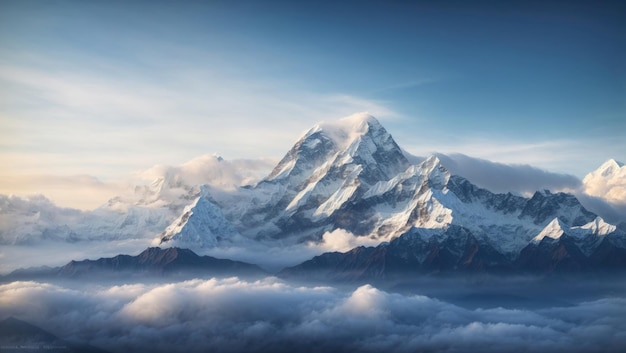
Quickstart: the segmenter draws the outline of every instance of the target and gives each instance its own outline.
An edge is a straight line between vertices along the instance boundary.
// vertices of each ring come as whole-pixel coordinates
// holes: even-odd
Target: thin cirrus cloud
[[[347,351],[379,352],[384,351],[407,352],[423,351],[542,352],[586,352],[595,351],[618,352],[626,345],[625,329],[626,303],[623,298],[608,298],[560,306],[529,309],[488,308],[469,309],[423,295],[389,293],[368,285],[345,290],[329,287],[310,287],[296,286],[271,278],[250,282],[236,278],[214,279],[198,279],[176,283],[82,286],[75,288],[55,284],[32,282],[16,282],[0,285],[0,317],[13,316],[47,329],[66,339],[85,342],[112,351],[150,350],[155,352],[246,351]]]
[[[320,120],[332,119],[358,111],[367,110],[376,115],[390,117],[398,114],[381,102],[345,94],[286,93],[290,87],[276,87],[274,83],[255,84],[230,77],[215,77],[215,73],[198,70],[196,80],[184,81],[185,73],[181,73],[181,79],[174,77],[162,85],[152,85],[137,77],[110,79],[107,75],[77,74],[70,72],[53,73],[32,68],[3,66],[0,70],[0,80],[10,85],[3,90],[7,98],[4,102],[3,125],[10,126],[10,132],[5,132],[3,139],[12,143],[6,149],[26,149],[41,153],[50,149],[66,153],[83,153],[86,149],[93,158],[115,154],[122,160],[126,158],[119,153],[124,150],[129,157],[144,158],[151,161],[143,166],[159,163],[180,163],[181,159],[174,160],[173,153],[166,153],[174,147],[177,155],[189,158],[209,152],[217,152],[229,157],[268,157],[283,152],[300,132]],[[157,161],[153,154],[165,155],[165,160]],[[123,72],[112,72],[111,77],[122,77]],[[35,93],[25,96],[23,91]]]
[[[139,74],[94,61],[92,70],[74,70],[52,61],[53,69],[40,67],[27,55],[26,64],[0,65],[0,81],[4,83],[2,103],[0,141],[0,161],[6,168],[0,175],[3,193],[25,195],[31,193],[43,193],[69,207],[93,207],[105,200],[103,193],[120,188],[101,184],[92,193],[100,196],[85,199],[87,203],[67,202],[81,196],[58,193],[59,180],[45,184],[46,176],[67,176],[68,182],[84,180],[75,175],[90,175],[106,184],[118,184],[129,175],[158,164],[176,165],[207,153],[216,152],[228,159],[270,157],[281,156],[304,130],[320,120],[329,120],[361,110],[368,110],[377,115],[391,117],[399,115],[382,102],[344,94],[322,94],[290,91],[278,83],[243,81],[236,77],[223,77],[214,70],[189,68],[168,74],[167,82],[153,84]],[[78,182],[79,188],[85,188],[94,184]],[[74,193],[70,188],[65,190],[69,194]]]

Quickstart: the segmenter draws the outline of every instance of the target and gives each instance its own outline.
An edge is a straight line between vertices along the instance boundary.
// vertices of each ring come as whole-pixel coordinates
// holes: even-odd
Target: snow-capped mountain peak
[[[210,198],[210,188],[202,185],[199,196],[192,203],[185,207],[181,215],[173,222],[155,239],[155,243],[162,244],[162,243],[174,241],[188,245],[201,246],[215,246],[219,242],[223,240],[229,240],[237,236],[237,232],[230,222],[224,218],[222,211]]]
[[[586,224],[582,226],[576,227],[571,228],[574,229],[579,229],[584,232],[589,233],[600,236],[605,235],[612,233],[616,231],[617,227],[604,221],[601,217],[596,217],[593,221]]]
[[[598,168],[597,172],[599,172],[602,176],[606,177],[610,177],[613,176],[620,171],[621,168],[624,167],[624,164],[615,160],[616,159],[609,159]]]
[[[450,173],[447,168],[443,166],[439,158],[435,155],[428,157],[424,162],[420,163],[420,167],[428,177],[429,182],[431,187],[438,189],[442,189],[448,182],[450,177]]]
[[[557,239],[561,237],[565,233],[565,229],[569,228],[561,222],[557,217],[552,220],[537,236],[533,238],[532,242],[538,243],[542,241],[546,237],[553,239]]]
[[[553,239],[559,239],[563,234],[567,234],[576,238],[582,239],[590,235],[598,237],[604,236],[612,233],[616,231],[617,227],[605,222],[601,217],[597,217],[592,221],[581,226],[570,227],[565,224],[557,217],[552,220],[532,241],[534,243],[539,243],[546,237]]]
[[[332,140],[338,150],[342,150],[346,148],[357,138],[366,134],[371,131],[379,131],[380,129],[384,129],[375,117],[367,113],[357,113],[334,122],[325,122],[317,124],[310,130],[308,134],[312,134],[321,131]]]
[[[289,180],[290,185],[297,186],[314,172],[324,166],[352,164],[368,165],[376,169],[374,178],[388,179],[406,168],[409,164],[401,150],[390,135],[376,118],[366,113],[358,113],[339,120],[335,122],[325,122],[317,124],[301,137],[279,163],[264,181],[272,181]],[[368,168],[364,168],[367,176]]]

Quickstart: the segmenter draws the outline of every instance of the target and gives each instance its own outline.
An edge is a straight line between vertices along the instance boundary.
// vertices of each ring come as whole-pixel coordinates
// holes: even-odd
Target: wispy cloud
[[[395,91],[402,90],[411,89],[438,82],[438,79],[430,78],[423,78],[425,79],[413,80],[399,83],[386,86],[376,90],[372,93],[394,92]]]
[[[359,111],[368,111],[386,119],[398,115],[384,103],[344,94],[329,95],[290,89],[279,82],[261,83],[236,77],[226,77],[217,70],[199,69],[190,74],[189,70],[171,72],[166,80],[155,84],[144,77],[126,76],[124,70],[100,73],[92,72],[75,72],[66,68],[56,70],[40,69],[35,66],[13,64],[0,66],[0,80],[4,83],[2,107],[2,125],[10,128],[1,133],[4,144],[0,153],[22,153],[36,156],[53,150],[66,155],[84,155],[84,159],[118,158],[123,169],[124,160],[132,159],[134,163],[145,160],[143,167],[158,163],[179,163],[189,158],[209,152],[217,152],[227,157],[246,157],[279,156],[286,151],[299,134],[320,120],[334,119]],[[14,168],[25,168],[18,163]]]

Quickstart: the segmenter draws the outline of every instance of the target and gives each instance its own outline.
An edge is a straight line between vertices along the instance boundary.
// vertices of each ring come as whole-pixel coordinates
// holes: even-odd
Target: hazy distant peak
[[[595,172],[599,172],[602,176],[606,176],[606,177],[615,175],[624,165],[624,164],[613,159],[609,159],[599,167]]]

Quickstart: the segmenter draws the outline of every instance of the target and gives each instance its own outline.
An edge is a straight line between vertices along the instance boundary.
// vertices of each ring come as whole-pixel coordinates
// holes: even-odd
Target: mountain
[[[599,217],[585,225],[577,227],[567,227],[556,218],[534,238],[532,242],[521,251],[517,263],[519,268],[534,272],[559,272],[586,271],[609,268],[616,269],[626,269],[626,233],[607,223]]]
[[[221,242],[228,240],[235,240],[239,235],[232,225],[224,217],[221,210],[211,199],[205,185],[200,193],[191,204],[185,207],[181,216],[168,226],[160,236],[159,244],[168,242],[170,243],[187,244],[205,246],[214,246]]]
[[[155,183],[149,187],[136,187],[134,196],[126,198],[119,197],[111,199],[108,203],[94,210],[84,211],[59,207],[43,196],[33,196],[24,198],[0,195],[0,244],[33,244],[43,241],[60,241],[71,242],[97,240],[103,241],[152,237],[162,231],[178,214],[191,199],[186,193],[174,200],[167,198],[159,198],[156,191],[164,187],[159,183]],[[187,192],[193,194],[193,189]]]
[[[344,210],[352,209],[351,204],[362,197],[370,187],[379,182],[389,180],[409,167],[409,163],[391,136],[374,117],[367,114],[356,114],[336,122],[316,125],[301,137],[268,176],[255,185],[233,193],[218,192],[212,195],[216,203],[223,211],[224,217],[244,236],[258,240],[279,239],[288,242],[297,242],[307,240],[318,240],[322,234],[337,227],[336,222],[355,214]],[[190,217],[203,217],[199,212]]]
[[[105,351],[89,345],[72,343],[58,337],[53,334],[27,322],[18,319],[13,317],[9,317],[0,321],[0,344],[2,352],[17,352],[21,351],[34,352],[49,352],[53,353],[58,352],[70,353],[74,352],[89,353],[107,353]]]
[[[267,160],[226,160],[216,155],[204,155],[191,160],[179,166],[170,166],[158,165],[136,174],[137,185],[130,187],[127,193],[112,198],[94,210],[84,211],[60,207],[41,195],[23,197],[0,195],[0,244],[35,244],[42,241],[52,241],[71,242],[96,240],[101,241],[150,238],[161,233],[184,211],[185,207],[196,200],[200,194],[202,184],[217,190],[230,190],[260,180],[271,168]],[[145,186],[144,180],[153,180]]]
[[[447,158],[439,154],[424,158],[409,158],[377,119],[362,112],[334,122],[317,124],[304,134],[266,176],[254,184],[238,186],[226,161],[217,156],[206,156],[194,163],[176,168],[157,168],[148,175],[160,175],[152,185],[135,188],[134,195],[115,198],[99,209],[85,213],[73,210],[43,212],[43,208],[53,209],[49,200],[37,199],[37,206],[12,198],[0,199],[0,217],[12,226],[0,235],[4,239],[15,238],[8,243],[25,243],[33,239],[51,238],[69,241],[153,238],[153,244],[189,248],[225,247],[264,249],[279,247],[294,249],[332,248],[333,241],[355,244],[383,243],[373,253],[381,262],[371,260],[367,271],[384,274],[391,268],[415,268],[422,272],[453,271],[523,271],[534,263],[543,263],[546,271],[609,265],[622,266],[619,257],[625,245],[623,227],[609,224],[587,209],[572,194],[539,190],[527,197],[511,192],[496,193],[473,183],[463,175],[468,163],[477,163],[464,157]],[[587,178],[587,184],[611,186],[610,194],[619,196],[624,166],[611,160]],[[576,265],[553,265],[536,257],[558,256],[574,261]],[[335,260],[351,268],[363,269],[360,260],[348,266],[341,255],[335,254],[324,260],[331,264]],[[513,175],[513,169],[483,163],[481,165]],[[357,247],[354,259],[363,259],[370,252]],[[554,183],[571,182],[570,178],[550,174]],[[484,181],[492,180],[484,172],[469,174]],[[538,170],[525,168],[530,175],[549,175]],[[601,262],[599,250],[611,261]],[[447,167],[454,162],[454,173]],[[396,249],[399,243],[408,249]],[[200,185],[206,179],[214,180]]]
[[[110,258],[102,258],[94,260],[71,261],[62,267],[52,268],[40,268],[28,270],[17,270],[8,275],[3,279],[8,281],[46,278],[77,278],[94,277],[111,279],[151,275],[162,276],[180,275],[185,276],[201,275],[220,276],[263,276],[267,273],[257,266],[243,262],[198,255],[189,249],[152,247],[145,250],[136,256],[126,255],[120,255]]]
[[[513,258],[504,255],[488,243],[483,242],[470,230],[461,226],[451,225],[447,229],[431,230],[415,228],[388,243],[382,244],[376,247],[359,247],[344,253],[335,252],[323,254],[296,266],[284,269],[278,275],[283,278],[319,281],[358,281],[406,279],[416,275],[455,273],[532,274],[565,273],[577,272],[626,271],[626,233],[622,232],[598,219],[582,226],[574,227],[567,227],[556,218],[534,237],[532,241],[520,251],[519,255]]]
[[[610,242],[607,246],[620,248],[622,233],[583,207],[575,196],[563,192],[537,191],[530,197],[506,193],[495,193],[475,185],[462,176],[452,174],[437,155],[426,158],[417,164],[411,164],[391,136],[373,116],[358,113],[337,122],[316,125],[301,137],[268,176],[255,185],[227,193],[205,188],[206,195],[188,209],[159,239],[164,242],[174,239],[187,240],[191,245],[220,244],[218,228],[244,238],[269,243],[292,244],[300,242],[317,242],[331,236],[334,230],[341,229],[358,238],[376,240],[385,244],[371,254],[386,262],[372,261],[366,271],[384,273],[370,266],[384,265],[384,269],[413,267],[425,271],[473,270],[504,271],[508,269],[523,270],[521,252],[541,243],[542,238],[557,239],[558,228],[569,235],[558,241],[566,243],[570,236],[575,236],[570,253],[579,262],[584,262],[574,248],[587,260],[602,243],[598,234],[583,231],[594,226],[611,230]],[[362,259],[370,251],[358,248],[344,258],[334,253],[321,261],[363,270],[362,264],[352,264],[353,259]],[[398,242],[409,248],[410,256],[397,249]]]
[[[316,125],[297,141],[291,149],[268,176],[256,185],[230,193],[207,191],[212,197],[210,202],[222,210],[223,218],[210,210],[203,212],[199,210],[190,215],[187,226],[179,221],[167,231],[167,237],[160,235],[160,241],[170,238],[186,239],[198,245],[215,244],[213,233],[206,225],[205,239],[199,237],[194,224],[213,219],[222,225],[226,219],[242,236],[259,240],[279,239],[283,242],[319,241],[324,233],[339,229],[344,229],[358,236],[366,236],[388,242],[414,226],[429,228],[444,227],[452,221],[471,228],[499,243],[502,251],[517,252],[530,241],[532,233],[544,227],[553,210],[576,226],[595,218],[570,196],[563,194],[537,193],[533,200],[546,214],[536,214],[530,222],[519,221],[520,216],[531,217],[532,202],[523,214],[520,207],[507,213],[492,209],[491,204],[498,202],[510,202],[500,207],[515,207],[514,202],[525,203],[511,193],[502,201],[493,199],[495,194],[483,189],[479,189],[460,176],[452,176],[436,155],[412,166],[391,136],[374,117],[364,114],[358,114],[336,122]],[[462,188],[476,188],[485,200],[462,202],[473,191]],[[506,241],[501,241],[502,234],[511,234]]]

